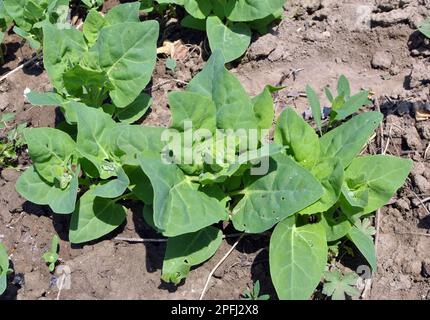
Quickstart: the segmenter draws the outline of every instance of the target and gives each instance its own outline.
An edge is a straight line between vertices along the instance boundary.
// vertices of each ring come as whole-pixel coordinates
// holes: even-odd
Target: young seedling
[[[329,116],[329,128],[334,122],[338,122],[343,120],[355,113],[363,106],[371,104],[369,97],[369,91],[363,90],[352,96],[351,95],[351,90],[349,80],[343,75],[338,79],[337,90],[337,96],[334,96],[329,87],[326,87],[324,91],[327,98],[331,105]],[[308,100],[312,111],[313,117],[321,133],[321,121],[322,123],[321,114],[321,105],[318,97],[315,91],[308,85],[306,89]]]
[[[347,295],[352,298],[357,298],[360,294],[356,287],[359,277],[356,273],[352,272],[348,272],[342,275],[340,271],[336,269],[324,273],[325,281],[322,292],[333,300],[345,300]]]
[[[246,289],[242,295],[243,299],[246,300],[269,300],[270,298],[270,296],[266,294],[264,295],[260,295],[260,283],[258,279],[254,284],[251,290],[247,289]]]
[[[18,151],[23,148],[25,143],[23,137],[23,131],[26,127],[26,123],[19,124],[14,126],[9,123],[14,120],[15,116],[13,113],[7,113],[2,115],[0,119],[0,134],[2,130],[6,130],[6,134],[1,136],[0,137],[0,168],[12,167],[16,166],[18,155]]]
[[[45,262],[48,266],[50,273],[54,272],[59,257],[58,253],[59,245],[59,239],[58,235],[54,235],[51,241],[51,247],[49,251],[43,254],[43,258]]]
[[[177,66],[177,64],[176,60],[172,59],[173,58],[168,58],[166,61],[166,68],[172,71],[176,71],[175,70]]]

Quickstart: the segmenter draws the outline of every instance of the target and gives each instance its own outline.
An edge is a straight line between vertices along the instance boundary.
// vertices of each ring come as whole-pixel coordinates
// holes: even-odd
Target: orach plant
[[[325,132],[320,138],[315,130],[290,108],[285,109],[277,120],[273,143],[268,144],[267,135],[274,117],[274,108],[271,93],[279,88],[268,87],[258,96],[250,98],[240,83],[225,67],[224,53],[216,49],[204,68],[189,84],[185,91],[169,93],[168,100],[172,116],[170,129],[120,123],[100,108],[87,107],[79,90],[80,102],[68,101],[66,114],[71,123],[75,123],[74,130],[44,128],[26,129],[24,133],[33,164],[19,179],[16,186],[19,193],[31,202],[49,206],[58,214],[72,214],[69,235],[71,243],[84,243],[104,236],[123,223],[126,217],[125,198],[144,202],[144,217],[148,224],[168,239],[161,279],[177,284],[186,277],[192,267],[209,259],[219,248],[223,235],[219,222],[230,221],[237,230],[249,233],[259,233],[274,229],[270,242],[270,271],[279,299],[308,299],[320,282],[327,263],[329,245],[342,238],[350,239],[375,271],[376,263],[373,240],[360,221],[386,203],[404,182],[411,167],[411,161],[389,156],[358,156],[381,121],[382,114],[375,112],[362,113],[343,123],[339,122],[368,102],[358,105],[348,91],[345,80],[341,80],[339,107],[333,108],[329,127],[319,130]],[[87,66],[93,67],[89,81],[103,79],[110,84],[107,91],[116,107],[122,107],[133,101],[148,77],[146,55],[138,55],[152,42],[136,40],[144,36],[155,37],[156,24],[133,21],[105,27],[85,39],[75,30],[57,36],[57,30],[48,25],[45,30],[51,33],[46,42],[54,41],[67,56],[60,58],[45,57],[50,76],[58,91],[66,98],[70,91],[65,75],[76,71],[84,79]],[[121,60],[130,44],[143,48]],[[104,24],[119,16],[122,22],[125,15],[112,15],[99,20]],[[46,53],[57,54],[53,46],[45,45]],[[124,35],[122,45],[118,46],[119,33]],[[89,51],[87,43],[95,43]],[[186,157],[192,153],[191,161]]]
[[[104,16],[94,9],[90,10],[83,25],[83,33],[73,28],[65,29],[60,29],[51,24],[45,24],[44,29],[45,36],[43,49],[44,57],[44,64],[56,92],[44,93],[31,92],[26,96],[33,105],[47,105],[56,106],[60,105],[69,124],[75,124],[77,120],[76,110],[68,105],[78,102],[94,108],[99,108],[121,122],[131,123],[141,118],[150,106],[151,102],[150,97],[142,92],[150,80],[156,61],[156,47],[159,31],[159,27],[156,21],[139,22],[139,2],[121,4],[113,8]]]
[[[144,0],[143,3],[145,9],[151,8],[156,1],[159,4],[174,4],[183,6],[188,14],[182,21],[182,25],[189,28],[206,31],[208,36],[210,48],[214,51],[219,49],[223,52],[226,62],[232,61],[243,55],[251,42],[251,28],[261,33],[267,32],[268,25],[282,16],[283,10],[283,6],[286,0],[187,0]]]

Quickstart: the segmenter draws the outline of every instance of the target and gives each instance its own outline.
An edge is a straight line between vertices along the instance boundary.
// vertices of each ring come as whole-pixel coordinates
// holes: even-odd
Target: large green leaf
[[[236,229],[250,233],[259,233],[269,229],[279,222],[317,201],[324,193],[320,183],[314,178],[312,174],[284,155],[280,154],[274,156],[270,163],[269,173],[262,177],[251,176],[249,181],[245,181],[245,186],[243,192],[244,196],[235,207],[232,213],[232,220]]]
[[[78,188],[78,178],[79,170],[74,174],[72,176],[69,185],[64,189],[62,189],[56,185],[50,184],[43,180],[35,170],[33,166],[31,166],[20,176],[16,184],[16,189],[18,193],[31,202],[41,205],[49,205],[54,212],[58,214],[68,214],[74,211]]]
[[[344,168],[348,167],[352,160],[359,154],[374,131],[383,119],[383,115],[378,112],[365,112],[353,118],[347,122],[323,135],[320,139],[321,153],[321,158],[330,158],[334,157],[338,158],[342,161]]]
[[[107,234],[117,228],[125,220],[126,214],[126,210],[120,205],[115,203],[114,200],[96,197],[93,193],[93,190],[89,189],[80,199],[76,209],[73,213],[70,225],[69,236],[70,243],[82,243],[97,239]]]
[[[227,0],[225,6],[226,6],[225,11],[227,16],[229,20],[234,21],[251,21],[261,19],[274,13],[284,6],[285,0],[264,0],[266,1],[258,0]]]
[[[215,50],[201,72],[195,76],[186,89],[192,92],[196,92],[207,96],[213,100],[217,109],[217,127],[221,129],[252,129],[257,128],[258,122],[253,111],[253,105],[252,101],[237,78],[234,77],[224,66],[225,61],[221,50]]]
[[[63,74],[73,66],[79,63],[83,55],[88,49],[83,34],[75,28],[58,30],[53,24],[45,23],[43,29],[44,36],[43,43],[44,66],[53,85],[59,92],[62,92],[64,87]]]
[[[157,227],[162,230],[164,235],[171,237],[193,232],[228,218],[227,212],[218,200],[210,197],[204,193],[198,190],[198,184],[191,182],[177,166],[173,164],[167,164],[163,162],[159,154],[148,153],[144,153],[139,157],[140,165],[144,172],[150,179],[154,192],[154,222]]]
[[[316,164],[320,156],[320,146],[319,139],[313,128],[308,124],[291,108],[286,108],[281,114],[278,119],[274,137],[275,142],[281,145],[287,146],[287,154],[291,156],[304,167],[310,169]]]
[[[246,51],[251,41],[251,30],[249,26],[243,23],[237,23],[226,26],[217,16],[209,16],[206,22],[206,28],[210,47],[212,51],[221,50],[225,58],[225,62],[229,62],[235,60],[243,55]]]
[[[364,233],[359,229],[355,226],[353,226],[348,233],[348,237],[354,244],[362,254],[368,262],[375,273],[377,266],[377,260],[374,243],[372,237]]]
[[[336,158],[330,158],[321,161],[314,166],[311,170],[316,179],[320,182],[324,190],[324,194],[318,201],[306,208],[301,211],[300,210],[300,214],[310,214],[321,213],[326,211],[332,207],[338,200],[341,193],[343,178],[344,173],[342,164],[340,160]]]
[[[191,233],[169,238],[163,264],[162,279],[167,282],[171,282],[177,285],[183,279],[187,277],[191,267],[204,262],[214,255],[220,246],[222,241],[222,232],[218,229],[210,226],[193,233]]]
[[[368,198],[367,205],[357,210],[347,205],[342,205],[342,210],[347,213],[363,215],[372,212],[385,205],[395,193],[404,183],[412,167],[412,160],[383,155],[375,155],[373,156],[360,157],[353,160],[345,172],[345,181],[361,179],[363,185],[368,191]]]
[[[72,138],[67,134],[59,130],[51,128],[34,128],[24,130],[24,135],[28,148],[28,152],[33,162],[34,167],[41,177],[51,184],[56,180],[60,181],[63,175],[67,171],[67,167],[71,156],[75,151],[76,145]]]
[[[156,44],[158,37],[159,29],[158,22],[152,21],[140,22],[127,22],[106,27],[101,30],[96,43],[91,49],[89,59],[90,61],[95,59],[98,63],[101,70],[105,71],[113,88],[110,92],[110,96],[113,102],[117,107],[122,108],[132,103],[146,86],[150,80],[156,61]]]
[[[325,230],[321,223],[311,224],[307,224],[300,226],[296,225],[295,216],[291,216],[278,224],[272,234],[270,242],[269,255],[270,271],[273,283],[279,298],[283,300],[300,300],[309,299],[319,283],[326,266],[328,248],[325,234]]]
[[[216,128],[216,108],[214,103],[211,98],[201,94],[192,92],[188,92],[171,92],[168,96],[169,105],[172,115],[172,123],[171,127],[180,131],[184,131],[184,121],[191,121],[194,129],[207,129],[213,132]]]
[[[80,153],[83,156],[93,163],[97,168],[102,178],[107,178],[114,175],[115,168],[108,168],[109,164],[105,162],[111,159],[111,150],[112,146],[111,135],[110,136],[111,131],[116,125],[109,115],[98,109],[82,106],[75,106],[75,110],[77,115],[77,124],[78,128],[77,143],[77,149]]]

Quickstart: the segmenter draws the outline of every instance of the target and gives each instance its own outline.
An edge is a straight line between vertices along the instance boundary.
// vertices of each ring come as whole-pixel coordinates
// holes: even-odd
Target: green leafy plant
[[[53,272],[58,261],[59,256],[58,253],[59,243],[59,239],[58,235],[54,235],[51,241],[51,249],[43,254],[43,258],[46,264],[48,264],[49,270],[51,272]]]
[[[9,268],[9,259],[7,251],[5,247],[1,242],[0,245],[0,295],[2,295],[6,289],[7,287],[7,278],[8,274],[12,271]]]
[[[23,137],[23,132],[27,125],[26,123],[22,123],[15,126],[8,124],[15,119],[15,114],[11,113],[6,113],[1,115],[0,122],[0,132],[5,131],[5,135],[0,135],[0,168],[13,167],[16,165],[18,155],[18,151],[22,149],[25,144]]]
[[[330,271],[326,271],[324,274],[325,281],[322,293],[332,298],[332,300],[345,300],[347,295],[353,298],[357,298],[360,294],[356,287],[359,277],[356,273],[352,272],[348,272],[343,275],[339,270],[335,269]]]
[[[187,16],[182,21],[182,25],[189,28],[206,31],[208,36],[210,48],[213,52],[218,49],[223,51],[226,62],[232,61],[243,55],[251,42],[251,30],[254,29],[261,33],[267,32],[268,25],[282,16],[285,0],[267,0],[263,1],[259,0],[155,0],[159,4],[173,4],[183,6],[187,12]],[[151,8],[155,1],[145,1],[145,8]]]
[[[428,38],[430,38],[430,18],[427,18],[421,25],[418,30]]]
[[[280,299],[308,299],[319,283],[326,267],[328,256],[328,245],[341,239],[350,239],[375,271],[376,263],[373,240],[363,220],[388,201],[405,180],[411,168],[411,161],[389,156],[358,156],[372,134],[382,120],[382,114],[375,112],[362,113],[343,123],[344,115],[353,109],[346,102],[337,110],[332,122],[320,131],[324,133],[320,138],[315,130],[290,108],[285,109],[277,120],[273,143],[268,144],[268,134],[274,120],[273,92],[280,89],[268,86],[257,97],[250,97],[241,84],[226,68],[223,52],[216,49],[200,73],[195,76],[184,91],[169,93],[168,98],[172,119],[170,129],[120,123],[100,108],[93,108],[71,100],[67,107],[76,119],[76,131],[47,128],[25,129],[24,134],[33,164],[18,180],[16,188],[23,197],[37,204],[49,205],[55,213],[72,214],[69,235],[71,243],[82,243],[103,237],[125,221],[127,198],[145,203],[143,215],[147,223],[168,239],[162,270],[162,280],[177,284],[186,278],[192,267],[202,263],[215,254],[222,241],[222,232],[217,223],[229,221],[236,230],[248,233],[259,233],[274,229],[270,240],[269,259],[273,284]],[[342,97],[348,96],[344,80],[338,91]]]
[[[351,96],[350,84],[347,78],[343,75],[338,79],[337,90],[337,95],[335,98],[328,87],[325,88],[325,94],[331,105],[329,117],[329,126],[326,128],[330,128],[330,125],[337,121],[340,121],[345,119],[359,110],[363,106],[371,104],[369,97],[369,91],[363,90]],[[321,125],[322,121],[321,116],[321,105],[317,95],[313,88],[308,85],[306,91],[313,116],[319,130],[321,130]]]
[[[83,32],[73,29],[60,29],[51,24],[45,24],[43,30],[45,35],[43,47],[44,59],[44,64],[56,92],[41,93],[31,92],[26,96],[33,105],[61,106],[68,124],[77,124],[77,115],[69,104],[79,102],[94,108],[99,108],[121,122],[130,123],[135,121],[142,117],[151,104],[151,97],[141,92],[150,81],[156,60],[156,44],[158,37],[158,23],[154,21],[139,22],[139,2],[121,4],[113,8],[104,16],[94,9],[90,10],[83,25]]]
[[[15,24],[13,31],[27,41],[33,49],[40,49],[43,39],[43,28],[46,23],[55,24],[59,27],[64,28],[68,28],[69,26],[67,20],[69,13],[69,0],[2,0],[5,12]]]
[[[269,300],[270,298],[270,296],[266,294],[267,295],[261,295],[260,297],[260,283],[258,279],[254,284],[252,289],[251,290],[247,289],[244,291],[243,296],[242,294],[244,300]]]

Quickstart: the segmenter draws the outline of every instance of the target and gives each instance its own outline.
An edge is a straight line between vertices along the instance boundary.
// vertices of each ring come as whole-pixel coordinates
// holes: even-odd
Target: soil
[[[285,18],[264,36],[256,36],[243,59],[230,65],[231,70],[239,77],[250,94],[257,94],[268,84],[287,87],[276,95],[276,114],[287,106],[294,106],[299,113],[309,109],[303,90],[308,83],[320,92],[328,85],[335,89],[337,78],[344,73],[351,82],[353,90],[370,89],[375,100],[374,109],[380,108],[386,116],[382,132],[368,145],[367,152],[392,154],[414,160],[414,168],[406,184],[379,213],[377,244],[378,270],[371,283],[371,289],[364,299],[430,299],[430,139],[430,62],[430,42],[415,30],[425,17],[430,15],[430,2],[426,0],[351,0],[345,1],[321,0],[289,0],[285,7]],[[16,169],[0,169],[0,240],[8,247],[14,271],[3,299],[131,299],[198,299],[211,270],[238,238],[228,238],[214,257],[207,262],[193,269],[186,281],[177,287],[165,284],[160,279],[165,243],[132,243],[114,238],[151,238],[158,237],[143,222],[141,209],[131,202],[127,222],[116,231],[100,240],[83,246],[71,246],[67,239],[69,216],[55,215],[46,207],[28,203],[16,193],[14,186],[20,173]],[[165,96],[168,91],[181,89],[201,68],[207,55],[205,34],[181,29],[174,18],[164,22],[160,42],[182,40],[178,45],[178,65],[176,71],[165,70],[165,56],[160,55],[149,91],[154,99],[153,107],[144,120],[145,124],[167,126],[171,118]],[[244,237],[237,247],[215,273],[205,297],[209,299],[238,299],[243,291],[256,280],[260,280],[263,294],[276,298],[270,279],[268,264],[268,235]],[[40,62],[15,73],[0,83],[0,112],[15,112],[17,123],[26,122],[32,127],[55,126],[58,115],[57,109],[32,107],[24,100],[24,89],[43,91],[51,89],[48,78]],[[64,286],[60,293],[56,282],[59,278],[50,274],[41,257],[49,247],[51,238],[57,232],[60,236],[60,266],[70,271],[71,287]],[[0,74],[4,74],[35,54],[15,36],[10,34],[6,38],[7,53],[6,62],[0,69]],[[339,261],[342,268],[356,269],[355,258],[344,258]],[[21,154],[21,168],[29,165],[26,155]],[[103,10],[107,9],[118,1],[107,1]]]

